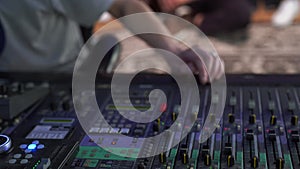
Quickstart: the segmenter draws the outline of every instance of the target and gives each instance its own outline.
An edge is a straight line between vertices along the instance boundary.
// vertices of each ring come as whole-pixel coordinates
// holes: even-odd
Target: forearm
[[[135,20],[126,20],[130,22],[122,23],[125,27],[127,27],[131,32],[135,33],[140,32],[158,32],[165,35],[171,35],[169,31],[154,13],[150,13],[147,15],[143,15],[143,16],[141,21]],[[142,2],[135,0],[116,0],[112,6],[109,11],[113,16],[117,18],[132,14],[147,12],[152,12],[150,8],[145,4]],[[182,51],[181,50],[177,42],[173,41],[168,38],[164,36],[154,36],[149,34],[146,34],[142,35],[137,35],[151,46],[155,48],[159,48],[167,50],[173,52],[177,54]]]

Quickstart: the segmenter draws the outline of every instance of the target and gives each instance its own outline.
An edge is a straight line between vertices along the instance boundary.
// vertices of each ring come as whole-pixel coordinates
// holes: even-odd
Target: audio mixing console
[[[48,169],[46,168],[57,169],[61,168],[72,169],[96,168],[103,169],[181,169],[211,168],[222,169],[226,168],[241,169],[257,168],[262,169],[295,169],[300,168],[300,144],[299,129],[300,83],[299,76],[278,76],[227,75],[228,86],[225,107],[222,119],[209,139],[202,143],[199,143],[204,122],[217,117],[209,116],[209,107],[217,105],[221,100],[211,90],[209,85],[205,86],[199,86],[200,98],[200,105],[199,112],[194,112],[194,117],[196,121],[188,135],[178,144],[172,147],[167,151],[154,156],[139,158],[134,158],[140,154],[157,151],[159,146],[169,146],[179,136],[171,132],[169,139],[163,139],[159,142],[148,144],[144,143],[141,138],[148,138],[162,133],[173,125],[184,129],[185,123],[174,123],[179,116],[180,106],[180,93],[175,81],[171,77],[162,75],[139,75],[133,81],[130,87],[130,99],[113,100],[116,102],[121,101],[122,105],[117,108],[112,100],[109,77],[99,77],[96,82],[95,91],[98,104],[105,120],[113,129],[103,127],[103,120],[91,117],[88,133],[84,132],[77,118],[72,101],[71,77],[43,76],[37,77],[21,75],[1,75],[0,86],[0,110],[9,110],[22,105],[22,108],[14,110],[11,116],[9,111],[0,113],[1,117],[0,122],[0,169]],[[164,112],[151,123],[136,123],[122,116],[119,111],[129,112],[133,110],[129,103],[133,104],[136,109],[143,111],[147,110]],[[167,97],[167,103],[161,102],[161,98],[154,96],[158,106],[151,108],[148,97],[150,92],[155,89],[161,89]],[[15,96],[24,101],[18,102],[14,103]],[[100,148],[102,144],[106,149]],[[13,104],[5,104],[9,102]]]

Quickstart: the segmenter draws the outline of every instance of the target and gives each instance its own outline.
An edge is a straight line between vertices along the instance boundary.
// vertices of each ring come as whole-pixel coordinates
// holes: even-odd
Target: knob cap
[[[298,124],[298,117],[299,116],[295,115],[291,117],[291,124],[295,126],[299,125]]]
[[[178,113],[174,112],[172,114],[172,121],[175,121],[177,118],[177,114]]]
[[[235,116],[234,115],[230,113],[229,115],[228,113],[228,120],[230,124],[231,122],[231,124],[235,122]]]
[[[205,167],[206,166],[210,166],[211,164],[211,158],[210,154],[206,154],[204,160]]]
[[[181,157],[182,161],[183,164],[187,164],[188,162],[188,154],[186,153],[182,153]]]
[[[270,124],[272,125],[276,125],[277,121],[277,117],[274,115],[273,114],[270,118]]]
[[[234,165],[235,161],[234,162],[234,157],[230,155],[228,155],[227,158],[227,165],[228,167],[232,167]]]
[[[249,117],[249,123],[251,124],[255,124],[256,122],[256,115],[255,114],[251,114]]]
[[[284,167],[284,159],[282,158],[278,158],[276,161],[276,169],[283,169]]]
[[[160,125],[157,121],[153,123],[153,131],[158,132],[160,129]]]
[[[165,163],[166,161],[166,154],[164,153],[160,153],[159,155],[159,159],[160,163]]]
[[[254,168],[258,168],[258,166],[259,162],[257,157],[255,155],[251,160],[251,167]]]

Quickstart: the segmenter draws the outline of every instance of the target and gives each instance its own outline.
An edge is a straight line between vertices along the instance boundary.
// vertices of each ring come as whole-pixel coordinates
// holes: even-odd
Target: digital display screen
[[[65,125],[69,125],[73,123],[74,121],[74,119],[72,118],[43,118],[41,121],[42,124],[56,124]]]

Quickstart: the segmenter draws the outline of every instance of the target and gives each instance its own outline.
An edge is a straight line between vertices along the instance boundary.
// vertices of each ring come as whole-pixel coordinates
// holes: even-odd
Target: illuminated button
[[[10,164],[14,164],[18,161],[15,159],[11,159],[7,162]]]
[[[37,149],[44,149],[46,147],[42,144],[39,144],[37,147]]]
[[[27,159],[29,159],[33,157],[33,155],[32,154],[28,154],[24,157]]]
[[[22,159],[20,162],[20,164],[27,164],[28,163],[28,159]]]
[[[36,144],[32,144],[28,145],[27,149],[32,150],[36,149],[37,145],[36,147]]]
[[[33,150],[27,149],[26,148],[25,153],[31,153],[32,151]]]
[[[20,154],[15,154],[12,156],[16,159],[22,158],[20,157],[23,155]]]
[[[39,141],[38,140],[34,140],[32,143],[33,144],[37,144],[35,145],[39,144]]]
[[[163,103],[160,108],[160,112],[165,112],[167,109],[167,104],[165,103]]]
[[[128,134],[130,131],[130,129],[128,128],[122,128],[120,131],[121,134]]]
[[[27,147],[27,144],[21,144],[19,147],[19,148],[24,149],[28,148]]]

